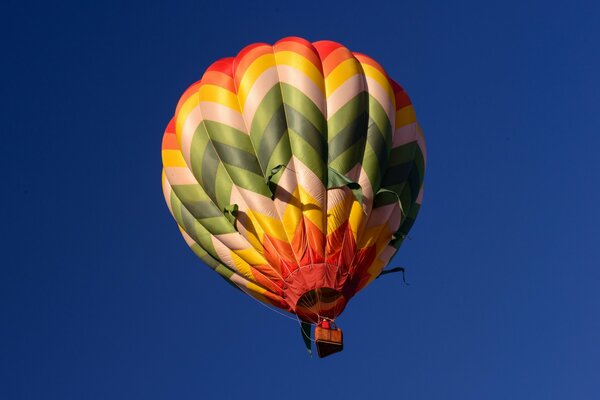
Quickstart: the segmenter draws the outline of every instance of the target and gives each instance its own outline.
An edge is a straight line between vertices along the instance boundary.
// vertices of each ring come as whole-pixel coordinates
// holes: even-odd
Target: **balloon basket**
[[[343,350],[343,339],[342,330],[339,328],[332,329],[328,329],[317,326],[315,329],[315,342],[317,350],[317,353],[320,358],[326,357],[332,354],[339,352]]]

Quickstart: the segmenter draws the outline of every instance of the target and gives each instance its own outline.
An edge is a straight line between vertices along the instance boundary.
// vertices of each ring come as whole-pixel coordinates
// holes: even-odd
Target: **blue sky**
[[[0,399],[179,399],[307,397],[441,399],[595,399],[600,389],[600,253],[598,243],[600,95],[600,7],[597,2],[436,1],[345,4],[256,2],[105,3],[96,5],[63,2],[52,5],[11,1],[3,7],[0,26],[3,54],[0,106],[3,131],[2,254],[0,281]],[[424,204],[414,229],[391,265],[405,265],[410,286],[403,286],[398,275],[378,280],[353,300],[339,321],[345,332],[345,352],[322,360],[307,357],[296,323],[274,314],[235,291],[196,259],[179,235],[165,205],[160,188],[160,144],[163,131],[181,94],[213,60],[233,54],[255,41],[272,42],[289,35],[335,40],[375,58],[410,93],[429,146]]]

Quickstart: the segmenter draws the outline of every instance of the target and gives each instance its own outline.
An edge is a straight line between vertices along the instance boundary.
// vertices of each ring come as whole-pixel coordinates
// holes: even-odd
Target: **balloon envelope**
[[[342,312],[350,299],[379,275],[399,247],[414,221],[421,204],[425,163],[425,145],[410,99],[402,88],[372,59],[331,41],[310,42],[291,36],[271,45],[260,43],[249,45],[234,58],[226,58],[213,63],[198,81],[185,91],[164,134],[162,147],[164,196],[185,240],[197,256],[233,285],[261,301],[298,315],[304,321],[317,322],[320,317],[334,318]]]

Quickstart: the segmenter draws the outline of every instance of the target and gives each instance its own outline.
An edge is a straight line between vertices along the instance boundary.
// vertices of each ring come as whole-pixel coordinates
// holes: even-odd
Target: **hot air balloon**
[[[425,163],[425,144],[411,101],[403,88],[391,79],[376,61],[332,41],[311,42],[297,37],[287,37],[272,45],[261,43],[249,45],[235,57],[216,60],[183,94],[165,131],[162,144],[163,175],[162,183],[165,200],[187,244],[202,261],[230,283],[261,302],[296,315],[306,335],[311,324],[318,324],[317,347],[320,357],[342,349],[341,330],[322,326],[323,321],[333,322],[343,311],[351,298],[380,275],[403,241],[414,222],[421,204]]]

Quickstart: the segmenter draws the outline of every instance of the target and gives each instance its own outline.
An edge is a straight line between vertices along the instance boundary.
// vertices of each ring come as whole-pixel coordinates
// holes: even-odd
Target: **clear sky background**
[[[95,4],[5,1],[0,12],[2,169],[0,300],[0,399],[204,399],[271,398],[500,399],[597,399],[600,388],[600,188],[599,148],[600,142],[600,7],[596,1],[480,1],[312,2],[198,1],[180,2],[99,2]],[[180,236],[163,200],[160,184],[162,134],[180,95],[214,59],[232,55],[251,42],[273,42],[288,35],[334,40],[376,59],[410,93],[429,146],[423,208],[410,236],[390,265],[407,267],[407,287],[396,274],[380,279],[354,298],[339,321],[345,332],[345,351],[324,360],[307,356],[296,323],[273,313],[233,289],[195,258]]]

